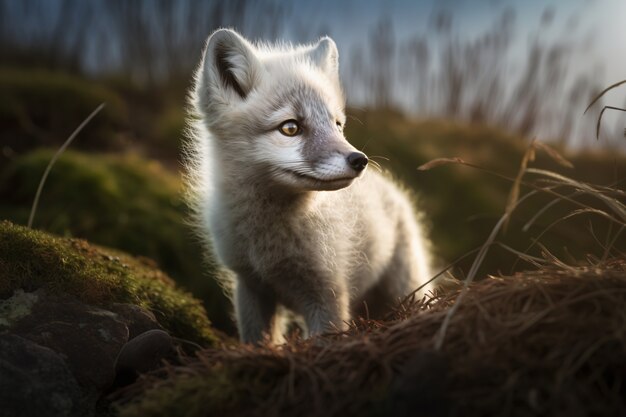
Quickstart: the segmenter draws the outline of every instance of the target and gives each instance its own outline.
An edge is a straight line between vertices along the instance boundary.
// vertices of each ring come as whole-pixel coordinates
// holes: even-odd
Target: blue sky
[[[382,18],[389,18],[392,22],[396,41],[401,41],[417,35],[429,35],[433,30],[432,20],[442,10],[450,13],[452,17],[452,32],[461,39],[470,40],[483,34],[506,9],[514,11],[513,38],[508,54],[511,79],[515,80],[524,67],[530,45],[537,39],[543,43],[566,42],[571,46],[572,52],[566,78],[573,82],[578,73],[590,74],[600,88],[626,78],[626,0],[400,0],[321,0],[309,2],[295,0],[290,2],[296,12],[294,18],[301,19],[301,26],[313,27],[323,25],[338,44],[340,51],[340,61],[344,66],[350,55],[346,52],[359,43],[365,43],[372,27]],[[624,88],[610,92],[606,97],[605,104],[621,106],[625,103],[626,92]],[[606,112],[603,126],[623,126],[626,122],[624,114],[617,112]],[[557,100],[556,106],[568,107],[564,97]],[[541,25],[542,17],[551,16],[550,25]],[[586,115],[585,119],[595,119],[593,115]],[[289,32],[283,35],[289,37]]]
[[[346,49],[366,36],[368,28],[382,17],[388,17],[393,21],[396,37],[401,38],[417,34],[424,34],[433,29],[428,25],[434,15],[441,9],[452,13],[455,30],[464,37],[476,36],[493,22],[496,17],[508,8],[515,11],[516,48],[520,51],[524,49],[530,36],[537,32],[542,15],[547,8],[555,11],[551,28],[540,35],[549,38],[555,38],[566,34],[575,38],[582,56],[578,65],[596,65],[603,68],[609,80],[626,78],[626,0],[429,0],[425,1],[405,0],[321,0],[307,2],[298,0],[289,2],[294,9],[296,19],[301,19],[303,24],[311,26],[318,25],[326,26],[341,48]]]

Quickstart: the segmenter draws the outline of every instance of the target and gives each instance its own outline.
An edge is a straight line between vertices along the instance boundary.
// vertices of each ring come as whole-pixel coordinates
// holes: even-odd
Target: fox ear
[[[244,100],[256,84],[260,75],[261,65],[257,57],[253,46],[245,39],[233,30],[227,29],[219,29],[209,37],[204,55],[203,72],[205,87],[210,90],[204,93],[212,94],[230,91],[235,93]]]
[[[334,41],[329,36],[325,36],[310,50],[309,55],[312,61],[328,75],[334,78],[338,78],[338,50]]]

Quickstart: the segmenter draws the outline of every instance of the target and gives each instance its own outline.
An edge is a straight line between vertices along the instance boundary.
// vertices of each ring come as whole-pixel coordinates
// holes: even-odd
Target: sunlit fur
[[[347,163],[346,156],[356,150],[344,138],[341,126],[345,125],[344,98],[339,82],[337,49],[331,38],[324,38],[315,44],[303,46],[252,44],[233,31],[222,28],[209,37],[191,95],[192,110],[187,154],[191,201],[195,209],[199,228],[222,264],[233,272],[234,305],[240,337],[244,342],[258,342],[267,334],[279,341],[282,330],[280,323],[284,307],[302,316],[310,335],[345,327],[345,323],[366,303],[369,314],[381,314],[401,297],[416,289],[430,277],[428,245],[406,194],[387,177],[370,169],[358,173]],[[279,131],[280,124],[292,118],[302,126],[302,134],[290,138]]]

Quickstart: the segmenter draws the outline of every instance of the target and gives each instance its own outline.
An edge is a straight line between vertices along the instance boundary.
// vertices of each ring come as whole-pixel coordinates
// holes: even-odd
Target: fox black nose
[[[366,166],[368,162],[368,159],[366,155],[360,152],[353,152],[348,155],[347,160],[349,164],[355,171],[359,172],[363,170]]]

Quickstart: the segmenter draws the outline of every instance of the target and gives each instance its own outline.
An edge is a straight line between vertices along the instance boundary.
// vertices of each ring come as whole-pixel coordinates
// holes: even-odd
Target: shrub
[[[0,142],[15,152],[21,153],[36,147],[45,146],[53,147],[62,143],[83,120],[101,103],[106,103],[106,107],[85,129],[75,147],[86,149],[107,150],[120,148],[123,143],[122,136],[114,134],[128,126],[124,103],[117,94],[101,86],[82,79],[59,73],[33,70],[19,70],[1,69],[0,74],[0,113]]]

